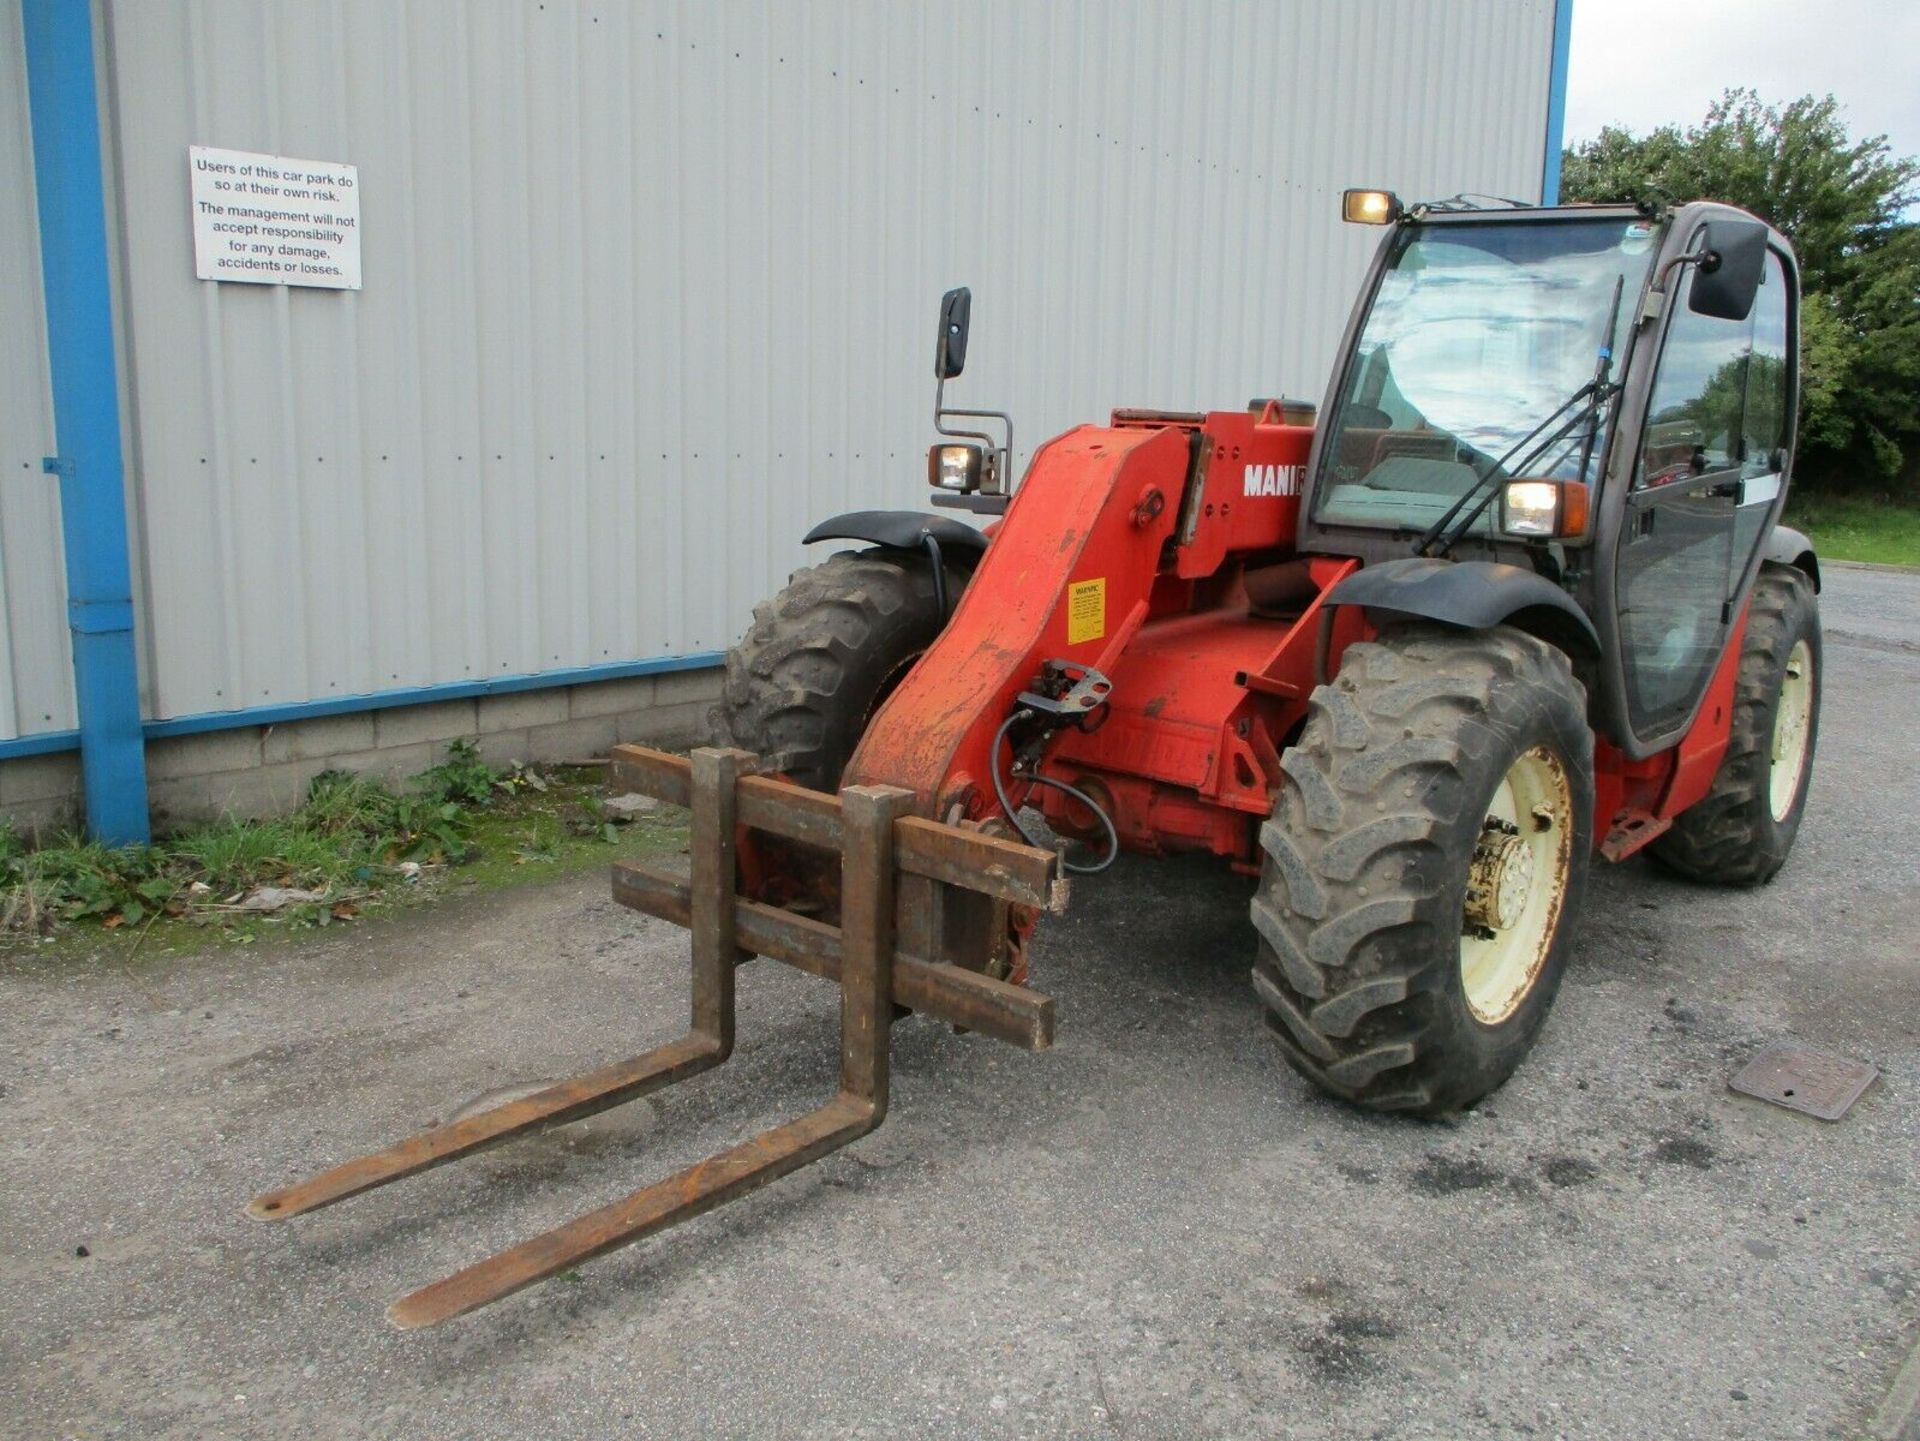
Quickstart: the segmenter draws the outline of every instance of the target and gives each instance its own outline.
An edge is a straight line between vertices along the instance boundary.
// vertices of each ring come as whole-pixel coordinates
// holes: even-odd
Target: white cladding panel
[[[1476,191],[1538,199],[1549,87],[1553,0],[1294,0],[1290,3],[707,3],[192,0],[108,0],[106,31],[138,515],[148,714],[164,717],[722,649],[804,554],[797,540],[812,521],[846,508],[923,505],[935,302],[948,285],[974,287],[974,342],[953,402],[1014,411],[1023,461],[1038,440],[1121,405],[1235,408],[1257,393],[1317,398],[1376,232],[1339,224],[1337,194],[1346,184],[1386,185],[1414,198]],[[187,203],[190,143],[358,165],[364,290],[348,292],[196,282]]]
[[[57,479],[42,470],[42,459],[54,452],[28,98],[19,0],[0,0],[0,347],[0,561],[0,740],[72,728],[76,725]]]

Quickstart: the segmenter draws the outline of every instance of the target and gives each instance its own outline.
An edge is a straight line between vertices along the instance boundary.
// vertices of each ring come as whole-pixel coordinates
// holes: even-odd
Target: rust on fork
[[[742,1196],[865,1135],[885,1119],[890,1094],[890,1043],[897,1003],[1033,1050],[1050,1044],[1053,1018],[1050,999],[979,973],[897,951],[901,873],[1023,904],[1056,894],[1056,858],[1043,851],[912,817],[913,793],[894,787],[850,787],[834,798],[753,776],[755,757],[738,750],[701,749],[688,759],[622,746],[613,761],[625,784],[692,807],[691,865],[685,881],[634,863],[615,867],[614,895],[622,903],[688,926],[692,933],[691,1030],[677,1041],[394,1144],[254,1201],[247,1213],[261,1220],[284,1220],[526,1134],[594,1114],[723,1063],[735,1045],[735,967],[758,954],[838,982],[841,999],[840,1079],[837,1093],[819,1108],[404,1297],[388,1310],[394,1324],[410,1329],[447,1320]],[[838,926],[738,896],[737,838],[742,827],[829,844],[841,852]]]
[[[247,1215],[258,1220],[284,1220],[519,1137],[590,1116],[717,1065],[726,1058],[710,1037],[690,1036],[635,1058],[620,1062],[413,1137],[334,1168],[300,1184],[261,1195],[248,1206]]]

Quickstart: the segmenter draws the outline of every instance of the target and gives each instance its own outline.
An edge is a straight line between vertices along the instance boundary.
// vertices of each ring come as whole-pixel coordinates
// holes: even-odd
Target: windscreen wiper
[[[1613,355],[1612,339],[1623,297],[1624,276],[1617,276],[1607,322],[1601,336],[1594,374],[1500,457],[1478,474],[1473,482],[1420,537],[1413,552],[1418,556],[1444,557],[1486,510],[1496,494],[1492,481],[1522,470],[1573,434],[1584,423],[1590,428],[1582,452],[1582,477],[1596,437],[1598,412],[1623,388],[1610,379]],[[1540,438],[1550,427],[1553,433]]]

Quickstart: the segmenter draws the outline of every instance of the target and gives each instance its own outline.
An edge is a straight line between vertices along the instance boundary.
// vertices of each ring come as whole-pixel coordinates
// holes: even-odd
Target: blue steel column
[[[1572,20],[1573,0],[1555,0],[1554,28],[1549,87],[1546,137],[1542,176],[1542,204],[1550,207],[1559,203]]]
[[[57,454],[43,463],[59,483],[87,826],[92,837],[118,845],[149,838],[148,799],[133,627],[127,521],[90,0],[24,0],[23,16],[39,231]]]

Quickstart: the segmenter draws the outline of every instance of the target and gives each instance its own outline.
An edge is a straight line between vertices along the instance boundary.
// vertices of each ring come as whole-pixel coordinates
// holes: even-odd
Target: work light
[[[985,467],[984,448],[976,444],[936,444],[929,452],[929,485],[940,489],[962,492],[972,492],[980,489]]]
[[[1398,198],[1391,191],[1366,189],[1348,189],[1343,192],[1343,219],[1350,223],[1382,225],[1392,223],[1400,218],[1403,208]]]

